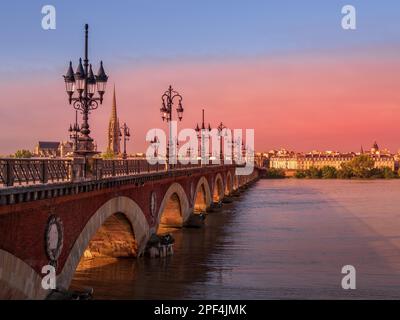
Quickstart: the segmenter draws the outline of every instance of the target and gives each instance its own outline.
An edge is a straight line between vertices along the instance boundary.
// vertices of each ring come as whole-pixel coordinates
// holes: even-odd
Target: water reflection
[[[207,216],[205,228],[174,230],[175,244],[175,255],[164,259],[112,260],[93,260],[76,272],[71,288],[93,287],[96,299],[226,299],[332,298],[336,299],[357,298],[400,298],[400,216],[396,210],[400,205],[400,181],[356,181],[262,180],[234,203],[225,205],[221,212],[212,213]],[[342,277],[341,268],[347,264],[353,264],[357,270],[357,291],[344,291],[340,285]]]

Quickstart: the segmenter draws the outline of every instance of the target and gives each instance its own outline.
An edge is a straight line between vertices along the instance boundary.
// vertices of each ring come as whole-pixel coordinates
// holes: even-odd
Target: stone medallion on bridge
[[[57,261],[61,253],[63,245],[63,232],[64,234],[63,225],[61,219],[55,215],[51,215],[49,219],[46,227],[46,231],[45,235],[46,239],[46,252],[47,256],[50,260],[50,265],[57,266]]]

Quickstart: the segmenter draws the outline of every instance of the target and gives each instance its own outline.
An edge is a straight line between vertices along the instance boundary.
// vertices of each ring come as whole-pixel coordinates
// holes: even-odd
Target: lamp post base
[[[100,154],[102,152],[96,151],[79,150],[78,151],[74,151],[73,155],[78,157],[91,158],[95,156],[96,155]]]
[[[98,151],[97,151],[93,143],[93,139],[89,137],[80,137],[78,140],[76,148],[74,151],[74,156],[87,158],[91,158],[96,155],[102,153]]]

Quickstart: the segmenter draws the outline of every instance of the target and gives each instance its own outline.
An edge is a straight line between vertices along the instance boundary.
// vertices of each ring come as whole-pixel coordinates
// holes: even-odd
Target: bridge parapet
[[[146,159],[116,159],[108,160],[93,158],[88,161],[84,158],[62,159],[43,159],[34,158],[28,159],[0,158],[0,205],[6,205],[58,197],[66,195],[103,189],[124,184],[134,184],[141,185],[150,180],[162,179],[166,177],[177,177],[183,174],[191,174],[194,170],[216,168],[223,166],[239,167],[242,165],[222,164],[201,164],[200,161],[196,163],[170,165],[168,171],[164,164],[149,164]]]
[[[71,181],[72,159],[19,159],[9,158],[7,159],[0,159],[0,185],[7,186],[37,184],[45,184],[51,182]]]
[[[110,177],[115,177],[128,176],[145,173],[166,171],[165,164],[151,164],[145,159],[120,159],[106,160],[95,158],[87,160],[78,157],[71,159],[34,158],[28,159],[0,158],[0,187],[11,187],[70,182],[78,182],[90,180],[97,180]],[[195,163],[183,164],[179,163],[170,166],[170,170],[185,169],[214,166],[219,164],[201,164],[199,161]]]
[[[111,160],[95,159],[97,158],[87,160],[78,157],[73,159],[62,159],[36,158],[26,159],[4,158],[0,158],[0,187],[27,186],[65,182],[72,182],[101,179],[107,177],[127,176],[144,173],[164,171],[165,165],[156,164],[154,165],[149,164],[146,159]],[[199,167],[200,163],[184,165],[178,164],[173,167],[173,169]]]
[[[95,161],[89,174],[84,161],[74,159],[74,161],[68,160],[69,171],[65,176],[65,180],[47,180],[48,182],[44,183],[40,180],[27,179],[19,181],[18,185],[11,186],[0,188],[0,205],[7,205],[33,201],[53,198],[105,189],[123,185],[133,185],[140,186],[149,181],[161,180],[167,178],[176,178],[182,176],[189,176],[202,170],[218,169],[221,167],[234,166],[232,165],[215,165],[211,164],[204,166],[197,164],[186,164],[188,165],[177,164],[172,170],[166,170],[164,166],[160,165],[154,165],[152,166],[145,164],[145,160],[105,160]],[[34,159],[30,161],[36,163]],[[23,164],[28,167],[27,163]]]

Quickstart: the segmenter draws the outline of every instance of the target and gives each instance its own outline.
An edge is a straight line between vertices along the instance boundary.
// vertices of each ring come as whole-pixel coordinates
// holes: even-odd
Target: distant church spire
[[[108,150],[117,155],[120,153],[120,131],[119,120],[117,114],[116,96],[115,89],[115,83],[114,85],[113,97],[112,106],[112,110],[110,119],[109,123],[108,136]]]
[[[117,120],[117,116],[116,99],[115,86],[114,84],[113,95],[112,108],[112,112],[111,119],[116,120]]]
[[[364,154],[364,150],[362,145],[361,144],[360,154]]]

